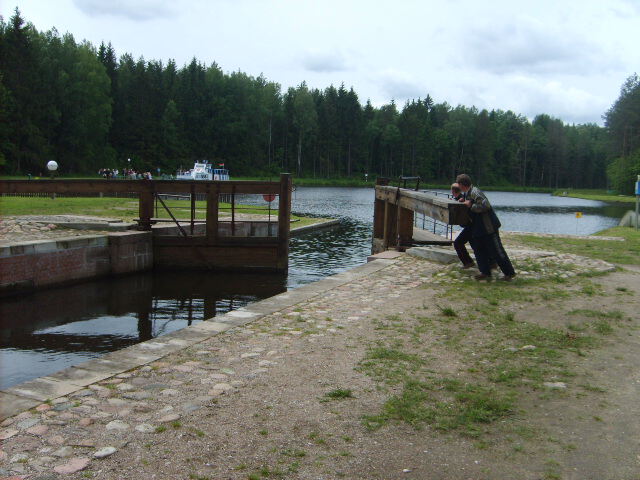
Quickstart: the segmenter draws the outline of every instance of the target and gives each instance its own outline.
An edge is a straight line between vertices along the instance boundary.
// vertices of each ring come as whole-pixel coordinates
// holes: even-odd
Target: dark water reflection
[[[164,272],[131,275],[113,280],[92,281],[72,286],[51,289],[24,296],[1,300],[0,308],[0,389],[29,379],[48,374],[99,356],[185,327],[256,301],[276,295],[286,290],[285,275],[226,274],[206,274],[202,272]]]
[[[201,272],[160,272],[136,275],[52,289],[25,296],[0,301],[0,389],[100,356],[105,353],[177,330],[247,304],[317,280],[364,263],[370,251],[373,214],[373,190],[341,188],[298,188],[293,195],[293,212],[300,214],[340,219],[340,225],[334,228],[311,233],[291,239],[289,275],[212,274]],[[626,209],[597,202],[538,194],[518,194],[502,192],[487,192],[506,230],[578,234],[585,235],[615,225]],[[574,218],[576,210],[584,213],[581,219]]]

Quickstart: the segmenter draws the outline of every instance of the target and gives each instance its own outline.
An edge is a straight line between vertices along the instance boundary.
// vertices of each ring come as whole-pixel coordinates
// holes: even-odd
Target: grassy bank
[[[384,402],[368,409],[361,422],[372,432],[389,432],[403,423],[427,431],[426,436],[446,433],[446,441],[464,438],[474,445],[475,453],[500,454],[539,473],[535,478],[561,479],[572,464],[571,452],[585,447],[574,439],[594,430],[594,423],[613,422],[606,392],[618,392],[617,379],[609,373],[601,375],[591,369],[600,359],[623,358],[630,345],[622,345],[637,327],[632,303],[635,289],[626,273],[605,274],[592,268],[546,258],[525,258],[513,261],[518,271],[537,272],[538,276],[523,276],[512,282],[477,283],[455,265],[434,273],[435,280],[423,285],[422,304],[409,308],[404,304],[401,313],[381,316],[374,324],[375,339],[368,341],[357,370],[373,379],[377,389],[385,395]],[[638,237],[632,231],[615,228],[601,234],[623,236],[627,241],[590,240],[604,248],[589,253],[592,257],[613,260],[607,247],[637,258]],[[512,478],[507,475],[487,471],[487,477],[474,476],[469,478]],[[545,237],[541,246],[546,250],[562,245],[562,239],[552,245]],[[580,249],[571,252],[583,255]]]
[[[119,219],[129,223],[138,217],[138,200],[130,198],[60,197],[55,199],[39,197],[1,197],[0,202],[0,214],[6,216],[39,215],[85,215]],[[168,200],[165,202],[175,217],[182,219],[190,219],[190,201]],[[258,207],[243,205],[236,205],[236,214],[268,215],[267,207]],[[296,216],[291,215],[296,227],[317,223],[323,219]],[[199,200],[196,204],[196,219],[204,220],[206,215],[206,202]],[[158,202],[157,211],[153,214],[158,218],[171,218],[166,210]],[[221,216],[230,215],[231,208],[230,204],[220,202],[220,210]],[[271,219],[277,219],[278,211],[272,208],[271,213]]]
[[[624,241],[608,240],[599,240],[575,238],[563,238],[543,237],[531,235],[509,237],[509,242],[531,247],[535,247],[545,250],[552,250],[564,253],[572,253],[613,263],[619,264],[640,265],[640,230],[628,227],[615,227],[598,232],[598,236],[622,237]]]
[[[635,196],[620,195],[612,193],[608,193],[606,190],[596,189],[562,189],[553,191],[553,196],[563,196],[593,200],[614,203],[635,203]]]

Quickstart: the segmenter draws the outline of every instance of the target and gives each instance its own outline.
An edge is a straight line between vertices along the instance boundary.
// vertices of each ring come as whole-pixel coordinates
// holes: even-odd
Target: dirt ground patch
[[[628,270],[600,273],[564,261],[520,259],[516,269],[533,272],[512,282],[475,283],[466,272],[406,256],[384,269],[312,299],[102,383],[68,398],[62,398],[2,423],[1,474],[41,478],[269,479],[274,478],[311,479],[640,479],[640,404],[637,400],[640,387],[640,273]],[[73,459],[85,467],[73,473],[58,474]],[[113,447],[103,459],[93,458],[104,447]]]

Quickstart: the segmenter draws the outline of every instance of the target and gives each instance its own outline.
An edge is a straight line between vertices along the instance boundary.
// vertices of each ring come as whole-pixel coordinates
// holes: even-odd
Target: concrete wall
[[[111,274],[127,273],[149,269],[153,267],[153,252],[150,232],[119,232],[104,236],[83,236],[52,240],[33,241],[14,246],[0,247],[0,295],[18,293],[41,287],[103,276]]]

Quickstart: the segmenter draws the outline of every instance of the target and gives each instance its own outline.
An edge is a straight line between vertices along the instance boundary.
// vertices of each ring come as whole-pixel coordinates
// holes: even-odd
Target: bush
[[[630,195],[634,195],[634,188],[637,175],[640,175],[640,148],[630,155],[614,159],[607,169],[607,174],[610,180],[612,188],[620,194]]]

